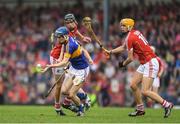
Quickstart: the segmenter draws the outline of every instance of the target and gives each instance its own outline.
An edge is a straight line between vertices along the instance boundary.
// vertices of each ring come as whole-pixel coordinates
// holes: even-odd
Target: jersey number
[[[141,34],[139,34],[138,37],[140,39],[144,42],[145,46],[146,44],[147,46],[148,42],[145,37]]]

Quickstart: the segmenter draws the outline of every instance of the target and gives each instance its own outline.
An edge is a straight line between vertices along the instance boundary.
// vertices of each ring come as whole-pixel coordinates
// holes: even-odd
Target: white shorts
[[[152,85],[153,87],[157,87],[157,89],[160,85],[160,79],[161,78],[157,77],[156,78],[155,77]]]
[[[52,68],[52,70],[53,74],[57,75],[61,75],[62,74],[64,70],[63,67],[59,67],[57,68]],[[57,59],[56,59],[51,56],[50,57],[50,63],[53,64],[59,63]]]
[[[71,66],[70,67],[68,71],[68,74],[75,76],[73,80],[73,84],[77,85],[76,84],[78,85],[80,83],[85,81],[85,80],[88,76],[90,70],[89,69],[89,65],[87,68],[83,69],[76,69]]]
[[[143,76],[147,77],[156,78],[159,70],[159,63],[157,59],[156,58],[152,58],[150,61],[144,64],[141,64],[136,71],[142,74],[143,74]]]

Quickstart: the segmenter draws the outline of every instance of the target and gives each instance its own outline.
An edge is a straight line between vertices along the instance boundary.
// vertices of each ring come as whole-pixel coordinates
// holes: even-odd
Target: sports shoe
[[[74,105],[73,104],[69,104],[65,105],[67,104],[62,104],[62,106],[63,108],[71,110],[71,111],[76,113],[77,111],[78,113],[78,108]]]
[[[59,103],[55,103],[54,107],[57,114],[63,116],[65,116],[66,115],[61,108],[60,104]]]
[[[77,111],[77,116],[84,116],[84,113],[80,111],[78,113]]]
[[[85,102],[84,107],[85,105],[85,109],[86,111],[89,110],[90,106],[91,108],[91,100],[87,100],[89,101]]]
[[[55,110],[58,115],[65,116],[66,114],[62,111],[64,110]]]
[[[168,118],[169,117],[171,113],[171,109],[173,108],[173,104],[171,103],[169,106],[164,108],[165,112],[164,114],[164,118]]]
[[[128,116],[134,117],[139,116],[141,116],[145,114],[145,111],[134,110],[136,111],[133,112],[128,114]]]

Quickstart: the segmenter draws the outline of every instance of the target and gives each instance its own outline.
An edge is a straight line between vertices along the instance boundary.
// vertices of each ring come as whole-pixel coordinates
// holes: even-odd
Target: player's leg
[[[64,79],[63,75],[62,77],[57,83],[55,89],[55,97],[54,95],[55,99],[55,103],[54,108],[55,106],[55,112],[56,110],[57,114],[61,115],[65,115],[65,114],[62,109],[61,106],[60,102],[61,100],[61,89],[62,83]],[[59,79],[61,75],[55,75],[55,80],[58,80]]]
[[[154,78],[144,77],[143,76],[142,87],[142,93],[143,95],[148,97],[154,100],[162,105],[165,109],[165,114],[164,116],[165,118],[169,116],[171,112],[171,110],[173,106],[173,104],[165,100],[155,92],[151,91],[150,89],[152,85],[153,79]]]
[[[154,78],[148,77],[143,77],[142,84],[142,94],[145,96],[149,97],[154,100],[158,102],[158,103],[162,103],[163,101],[163,99],[156,93],[152,91],[151,90],[153,79]]]
[[[169,116],[171,112],[171,110],[173,106],[173,104],[163,99],[161,96],[154,92],[149,89],[153,86],[152,85],[153,81],[156,76],[157,76],[159,65],[158,61],[155,58],[153,59],[149,62],[149,65],[144,68],[149,71],[145,71],[142,82],[142,93],[143,95],[148,97],[159,103],[165,108],[165,112],[164,116],[165,118]]]
[[[59,81],[58,80],[57,84],[55,88],[55,89],[54,100],[55,98],[54,108],[57,114],[61,115],[65,115],[65,114],[62,109],[61,106],[60,102],[61,100],[61,95],[60,91],[61,93],[61,88],[64,77],[63,75],[62,77],[60,76],[62,75],[63,71],[63,68],[53,68],[52,71],[53,74],[56,82],[58,79]],[[50,63],[52,64],[57,63],[57,60],[52,57],[50,57]],[[61,78],[60,81],[59,78],[61,77]]]
[[[69,92],[69,96],[76,105],[78,108],[78,112],[77,116],[82,116],[84,111],[84,106],[81,102],[80,98],[76,95],[78,91],[83,85],[83,84],[82,80],[78,77],[76,77],[72,87]]]
[[[68,96],[69,95],[69,91],[72,86],[73,79],[73,75],[72,75],[70,73],[66,74],[61,90],[61,93],[64,95]],[[68,97],[66,97],[63,102],[63,107],[64,105],[68,105],[72,102],[71,101]]]
[[[87,92],[86,94],[82,88],[80,88],[77,94],[77,95],[80,99],[83,103],[84,101],[84,104],[86,111],[90,109],[89,108],[91,107],[91,101],[88,95],[87,96]]]
[[[89,73],[89,67],[85,68],[86,69],[81,69],[79,70],[72,67],[69,67],[72,69],[72,73],[76,76],[75,77],[73,80],[73,85],[69,92],[69,96],[78,107],[78,112],[77,116],[82,116],[84,111],[84,106],[81,102],[79,98],[78,96],[77,98],[77,92],[78,92],[81,87],[82,89],[83,84],[85,81],[85,80]]]
[[[160,88],[160,78],[158,77],[156,77],[153,82],[152,87],[152,91],[158,94],[159,86]]]
[[[78,110],[78,108],[73,104],[71,99],[67,96],[69,96],[69,91],[72,86],[73,82],[72,84],[74,76],[68,72],[68,74],[66,74],[63,84],[61,89],[61,93],[66,96],[63,101],[62,106],[63,108],[71,110],[73,112],[77,112]]]
[[[144,110],[144,106],[142,100],[141,96],[142,97],[140,89],[138,86],[138,85],[142,80],[143,74],[138,72],[137,70],[133,76],[132,80],[130,84],[131,89],[132,89],[136,104],[136,110],[133,112],[129,113],[129,116],[138,116],[143,115],[145,114]]]
[[[73,84],[72,81],[73,83],[73,78],[74,76],[68,72],[65,76],[65,78],[63,82],[62,88],[61,89],[61,93],[64,95],[69,95],[69,91]]]
[[[160,85],[160,81],[159,77],[156,77],[153,82],[151,89],[152,91],[158,94],[158,90]],[[148,97],[147,100],[147,106],[149,107],[153,107],[154,103],[154,101]]]

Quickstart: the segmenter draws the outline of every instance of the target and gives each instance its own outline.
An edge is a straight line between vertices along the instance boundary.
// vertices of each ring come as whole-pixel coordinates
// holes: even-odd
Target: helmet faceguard
[[[69,33],[68,29],[64,26],[61,27],[58,28],[58,30],[57,28],[54,34],[55,37],[60,37],[66,35],[70,34]]]
[[[75,18],[74,14],[66,14],[64,18],[64,21],[65,23],[70,22],[76,22],[74,23],[78,24]]]

